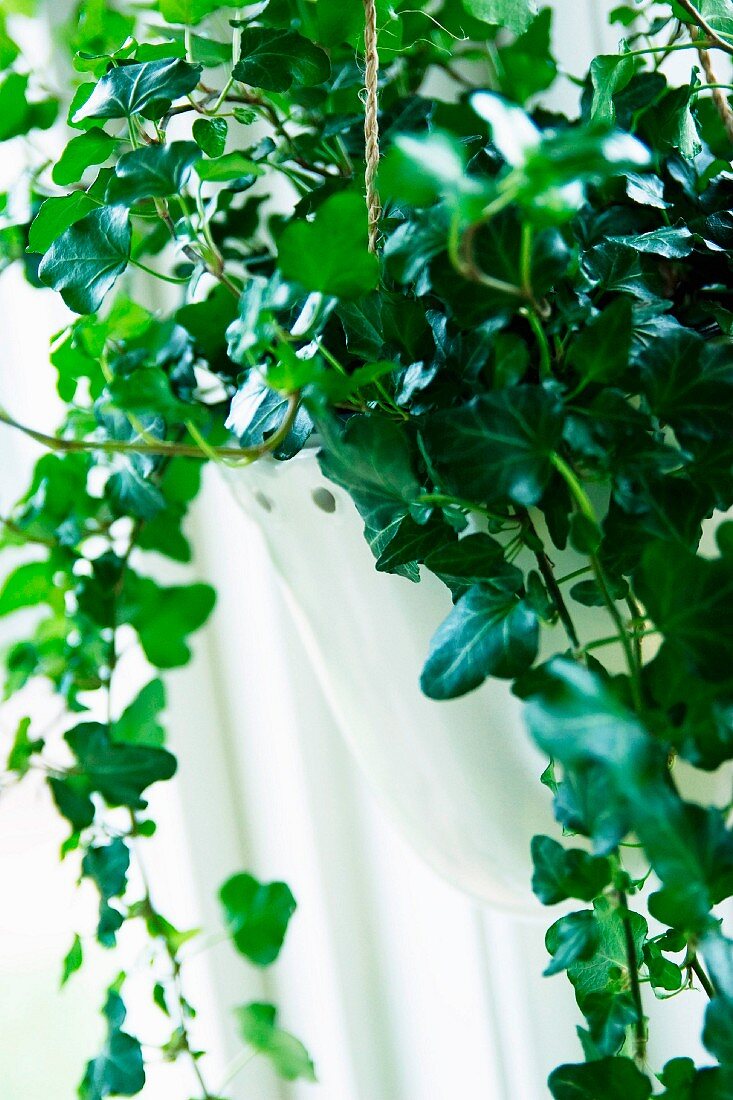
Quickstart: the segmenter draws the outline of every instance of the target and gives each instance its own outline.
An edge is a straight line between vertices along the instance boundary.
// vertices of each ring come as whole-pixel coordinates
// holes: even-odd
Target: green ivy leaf
[[[568,362],[579,374],[584,383],[591,382],[611,381],[620,377],[629,365],[632,331],[632,310],[629,298],[620,297],[584,327],[569,349]]]
[[[68,143],[52,170],[53,181],[60,186],[65,186],[79,181],[87,168],[93,165],[103,164],[112,155],[117,144],[117,140],[106,133],[103,129],[95,126],[74,138]]]
[[[445,583],[456,597],[461,595],[474,585],[487,585],[492,588],[507,593],[518,593],[523,586],[523,574],[517,567],[506,561],[502,544],[484,532],[474,532],[466,535],[458,541],[432,551],[426,559],[426,566]]]
[[[252,87],[277,92],[287,91],[295,84],[310,86],[321,84],[328,79],[331,69],[328,55],[319,47],[298,33],[278,28],[258,27],[244,25],[241,33],[240,58],[232,72],[234,79]]]
[[[510,680],[527,670],[536,658],[539,639],[539,624],[536,613],[525,601],[513,594],[509,594],[478,584],[463,595],[434,635],[420,681],[423,692],[432,699],[449,699],[458,697],[476,688],[490,675]]]
[[[636,582],[637,592],[653,622],[664,634],[665,644],[675,655],[686,658],[704,680],[728,680],[733,666],[733,561],[725,556],[711,561],[672,543],[658,541],[649,546],[644,553]]]
[[[145,1084],[145,1074],[142,1050],[138,1040],[120,1029],[127,1013],[118,992],[111,988],[104,1010],[108,1025],[108,1032],[105,1044],[99,1055],[88,1064],[85,1076],[79,1088],[79,1100],[105,1100],[110,1096],[133,1096],[140,1092]]]
[[[591,120],[600,126],[610,128],[616,121],[616,112],[613,96],[628,86],[637,69],[638,61],[636,57],[613,54],[614,55],[599,55],[591,62],[590,73],[593,90],[593,97],[591,109]]]
[[[42,204],[30,227],[28,242],[28,251],[41,254],[46,252],[57,238],[66,230],[84,217],[95,208],[95,202],[85,191],[77,190],[68,195],[48,198]]]
[[[593,913],[587,910],[569,914],[561,918],[548,929],[545,939],[545,943],[552,960],[544,972],[545,976],[552,976],[563,971],[594,954],[600,941],[600,932]]]
[[[648,1100],[652,1093],[651,1081],[628,1058],[614,1057],[601,1059],[585,1064],[560,1066],[550,1074],[548,1084],[554,1100],[598,1100],[600,1096],[605,1100]]]
[[[704,1046],[718,1059],[722,1066],[733,1067],[733,997],[727,996],[716,996],[708,1005],[706,1009],[702,1038]]]
[[[524,506],[535,504],[539,501],[552,472],[552,454],[559,444],[562,427],[562,408],[556,396],[536,386],[517,385],[498,392],[475,398],[467,405],[429,416],[420,430],[423,446],[445,488],[457,496],[480,503],[505,503],[507,499]]]
[[[282,948],[289,922],[296,908],[296,902],[288,886],[283,882],[261,883],[250,874],[240,873],[227,880],[220,890],[220,898],[229,932],[238,951],[257,966],[266,967],[275,961]]]
[[[63,987],[74,973],[81,969],[83,962],[83,948],[81,940],[79,936],[75,934],[72,944],[63,961],[62,967],[61,986]]]
[[[172,754],[163,749],[146,745],[134,745],[112,742],[106,727],[98,723],[88,722],[77,726],[64,735],[91,790],[98,791],[111,805],[124,805],[139,809],[145,805],[141,797],[146,788],[157,781],[170,779],[176,771],[176,761]]]
[[[180,24],[184,26],[194,26],[198,24],[209,15],[222,8],[238,6],[231,0],[159,0],[159,10],[164,20],[171,24]]]
[[[167,110],[171,102],[194,91],[199,81],[202,66],[193,65],[179,58],[167,58],[156,61],[118,65],[105,74],[97,84],[86,102],[76,110],[71,120],[74,125],[89,119],[127,118],[140,113],[147,118],[160,118]]]
[[[324,449],[318,454],[321,469],[326,477],[345,488],[351,495],[365,523],[365,533],[376,556],[380,555],[396,532],[400,523],[408,513],[412,502],[419,493],[419,486],[413,468],[410,441],[398,426],[383,416],[352,417],[341,432],[329,421],[318,422]]]
[[[215,158],[219,157],[224,153],[228,130],[228,124],[226,119],[220,118],[204,119],[200,118],[195,121],[192,127],[192,136],[200,148],[208,157]]]
[[[131,233],[128,210],[121,206],[104,206],[91,212],[62,233],[54,242],[44,256],[39,267],[39,276],[46,285],[58,290],[67,305],[76,313],[85,314],[96,312],[120,275],[126,268],[130,257]]]
[[[200,628],[209,616],[215,604],[215,592],[209,585],[201,584],[164,587],[149,579],[128,574],[124,595],[123,616],[137,631],[144,651],[150,663],[161,669],[183,666],[190,658],[190,651],[186,642],[187,636]]]
[[[551,905],[570,898],[589,901],[600,894],[611,879],[611,865],[609,859],[593,856],[580,849],[567,850],[560,844],[548,836],[535,836],[532,840],[532,855],[534,866],[532,885],[533,892],[544,905]]]
[[[196,173],[201,180],[209,182],[223,182],[250,177],[256,178],[264,174],[264,170],[261,165],[236,150],[219,156],[213,160],[199,160],[195,167]]]
[[[349,191],[333,195],[319,207],[312,222],[292,221],[278,239],[278,264],[284,278],[300,284],[306,289],[345,298],[358,298],[375,288],[379,279],[379,263],[376,257],[368,251],[366,207],[361,196]]]
[[[39,604],[47,604],[60,613],[63,609],[63,592],[54,583],[54,566],[52,561],[40,561],[21,564],[7,576],[0,590],[0,618],[16,611]]]
[[[148,683],[122,713],[112,727],[113,741],[158,747],[163,745],[165,738],[164,731],[158,720],[159,714],[164,710],[166,703],[164,683],[156,678]]]
[[[31,739],[29,735],[31,724],[31,718],[25,717],[20,720],[17,727],[12,746],[7,759],[7,770],[21,777],[29,772],[32,757],[42,751],[45,743],[43,739]]]
[[[269,1059],[279,1077],[288,1081],[300,1079],[315,1082],[316,1078],[313,1063],[302,1043],[292,1035],[277,1026],[277,1012],[273,1005],[265,1003],[251,1003],[237,1009],[236,1013],[240,1032],[244,1041],[255,1050]]]
[[[105,201],[112,205],[119,203],[130,206],[144,199],[165,197],[179,193],[185,185],[190,175],[192,166],[201,158],[201,151],[194,142],[175,141],[165,145],[152,145],[133,150],[120,157],[115,167],[115,176],[111,179],[106,192]]]
[[[473,17],[487,23],[497,25],[518,33],[525,31],[538,11],[537,4],[532,0],[463,0],[464,9]]]
[[[56,118],[58,103],[54,100],[31,102],[26,98],[30,75],[11,72],[0,82],[0,141],[5,141],[28,133],[35,128],[48,129]]]

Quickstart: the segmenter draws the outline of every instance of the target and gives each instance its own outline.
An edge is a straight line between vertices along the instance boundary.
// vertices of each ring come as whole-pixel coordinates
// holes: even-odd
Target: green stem
[[[549,343],[543,325],[535,310],[531,308],[527,308],[520,311],[528,322],[534,333],[538,346],[540,356],[539,369],[539,374],[541,379],[549,378],[552,374],[552,364]]]
[[[21,432],[52,451],[64,453],[80,453],[99,452],[111,454],[141,454],[200,459],[214,455],[219,459],[228,459],[234,461],[252,461],[276,449],[290,431],[299,407],[299,394],[289,396],[289,405],[279,429],[263,443],[254,447],[213,447],[204,452],[200,446],[176,443],[164,440],[148,443],[142,443],[119,440],[83,440],[60,438],[43,433],[22,424],[0,410],[0,422]]]
[[[634,1040],[634,1057],[640,1069],[644,1067],[646,1056],[646,1028],[639,976],[639,965],[631,920],[631,913],[625,891],[618,889],[616,893],[622,918],[631,992],[635,1009]]]
[[[629,673],[632,697],[637,714],[643,707],[639,672],[633,647],[625,624],[610,590],[597,553],[589,551],[588,556],[593,574],[607,609],[617,631],[619,641],[623,648]],[[565,481],[579,513],[585,517],[596,528],[597,520],[593,506],[576,474],[569,465],[559,454],[555,453],[552,458],[553,464]]]
[[[186,284],[190,281],[188,277],[184,277],[180,278],[166,275],[153,269],[142,263],[130,257],[128,262],[136,268],[158,279],[174,285],[179,285]]]

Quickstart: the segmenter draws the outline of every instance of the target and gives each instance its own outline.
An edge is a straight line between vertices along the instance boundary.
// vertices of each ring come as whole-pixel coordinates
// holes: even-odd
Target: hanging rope
[[[363,0],[365,15],[365,122],[364,126],[365,140],[365,177],[368,224],[369,251],[376,254],[381,212],[381,206],[376,180],[379,162],[378,81],[379,60],[377,30],[376,0]]]
[[[725,129],[729,140],[733,143],[733,111],[730,106],[726,93],[721,88],[712,88],[711,92],[715,106]],[[714,70],[710,53],[707,49],[698,46],[697,53],[708,84],[715,85],[718,81]],[[699,33],[694,37],[700,37]]]

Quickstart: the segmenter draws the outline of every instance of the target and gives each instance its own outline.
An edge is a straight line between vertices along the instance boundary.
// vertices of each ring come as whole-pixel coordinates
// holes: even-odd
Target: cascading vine
[[[448,586],[454,606],[433,637],[420,682],[437,706],[499,676],[524,700],[529,733],[550,759],[543,777],[563,837],[535,836],[533,890],[542,905],[581,902],[548,929],[549,977],[566,971],[582,1014],[577,1061],[554,1070],[547,1086],[556,1100],[729,1098],[733,1093],[733,952],[718,908],[733,894],[731,803],[690,801],[682,768],[726,776],[733,753],[733,526],[722,516],[733,504],[733,188],[730,111],[733,4],[727,0],[622,2],[611,14],[620,49],[592,59],[586,76],[562,73],[552,51],[552,13],[526,0],[442,0],[385,5],[334,0],[267,0],[236,9],[218,0],[158,0],[147,7],[82,0],[58,34],[57,50],[70,50],[77,79],[57,89],[46,71],[34,72],[14,41],[14,15],[0,27],[0,139],[25,144],[27,168],[1,206],[0,249],[4,264],[22,264],[32,286],[54,288],[77,317],[55,337],[49,352],[65,414],[56,433],[0,409],[1,431],[24,431],[44,452],[20,501],[3,520],[3,547],[28,551],[0,589],[0,616],[33,606],[40,613],[6,653],[6,693],[29,703],[7,758],[6,785],[40,775],[70,831],[63,852],[100,891],[97,941],[110,950],[130,923],[146,928],[157,962],[149,993],[171,1028],[156,1057],[188,1062],[199,1100],[220,1100],[230,1084],[205,1075],[185,986],[190,932],[177,930],[160,910],[145,868],[145,841],[155,830],[145,796],[177,769],[160,721],[166,698],[158,671],[183,666],[215,600],[207,584],[161,585],[155,578],[156,554],[184,564],[192,559],[184,522],[205,462],[285,461],[314,439],[324,474],[352,494],[379,569],[416,583],[426,569]],[[222,917],[235,948],[256,967],[276,961],[296,904],[288,887],[239,872],[221,887]],[[81,1100],[139,1093],[145,1084],[145,1052],[126,1010],[124,972],[107,993],[107,1042],[82,1075]],[[244,1051],[228,1078],[260,1052],[286,1080],[316,1076],[306,1049],[279,1025],[274,1005],[254,1002],[237,1011]],[[710,1064],[697,1066],[685,1051],[662,1067],[649,1061],[649,1003],[684,995],[701,1029]],[[33,715],[34,683],[46,679],[64,703],[65,717],[45,731]],[[150,676],[129,699],[118,666],[128,645],[142,651]],[[563,80],[579,104],[569,118],[541,99]],[[83,964],[86,944],[77,936],[62,966],[65,981]],[[149,309],[155,279],[165,283],[173,308]],[[678,55],[692,67],[681,84],[668,75]],[[540,659],[540,638],[557,640],[553,657]],[[55,147],[65,118],[74,135]],[[717,549],[699,545],[716,528]]]

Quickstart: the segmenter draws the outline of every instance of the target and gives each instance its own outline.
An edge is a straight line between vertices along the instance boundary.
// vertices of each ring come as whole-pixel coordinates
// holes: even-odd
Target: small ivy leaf
[[[94,210],[61,234],[54,242],[44,256],[39,267],[39,276],[45,284],[60,292],[66,304],[76,313],[85,314],[96,312],[120,275],[126,268],[130,257],[131,231],[128,211],[122,206],[103,206]]]
[[[469,404],[429,416],[421,429],[421,437],[426,453],[446,488],[457,496],[480,503],[504,503],[508,500],[526,506],[538,503],[552,473],[552,454],[559,444],[562,428],[562,407],[557,397],[536,386],[518,385],[495,393],[474,398]]]
[[[114,989],[110,989],[104,1011],[108,1024],[108,1032],[105,1044],[99,1055],[88,1063],[84,1078],[79,1087],[79,1100],[104,1100],[111,1096],[133,1096],[138,1094],[145,1085],[145,1071],[141,1045],[137,1039],[121,1030],[126,1014],[124,1005],[119,995]]]
[[[481,584],[505,593],[518,593],[523,586],[523,574],[517,567],[506,561],[502,545],[485,532],[474,532],[466,535],[458,541],[432,551],[426,559],[426,566],[449,587],[456,598],[473,586]]]
[[[75,934],[72,944],[63,961],[62,968],[62,974],[60,984],[63,987],[74,973],[80,970],[83,964],[83,948],[81,940],[79,936]]]
[[[52,179],[58,186],[67,186],[80,180],[88,167],[102,164],[112,155],[117,143],[116,139],[107,134],[102,128],[96,126],[75,137],[68,143],[52,170]]]
[[[666,226],[642,234],[619,236],[612,236],[608,238],[611,242],[623,245],[639,252],[653,254],[669,260],[683,259],[690,255],[693,250],[694,235],[686,226]]]
[[[290,920],[296,908],[296,902],[288,886],[283,882],[261,883],[250,874],[240,873],[226,881],[220,891],[220,898],[229,932],[238,951],[257,966],[266,967],[275,961],[281,950]]]
[[[428,697],[435,699],[453,699],[475,689],[489,676],[512,679],[528,669],[536,658],[539,639],[539,622],[536,614],[528,604],[517,596],[477,584],[460,598],[431,641],[428,657],[421,676],[421,688]]]
[[[599,930],[592,911],[579,911],[563,917],[552,925],[546,933],[545,944],[552,960],[544,972],[544,976],[552,976],[593,955],[600,941]]]
[[[112,737],[114,741],[158,747],[162,746],[165,739],[164,731],[158,720],[159,714],[165,709],[166,701],[164,683],[159,679],[154,679],[145,686],[123,712],[112,727]]]
[[[164,114],[171,102],[194,91],[198,83],[202,69],[201,65],[192,65],[179,58],[168,58],[156,61],[118,65],[105,74],[97,84],[89,97],[73,115],[71,120],[74,125],[89,119],[128,118],[136,114],[141,114],[148,118],[159,118]]]
[[[226,182],[234,180],[244,180],[252,182],[258,177],[263,175],[265,170],[261,165],[238,151],[233,151],[229,153],[224,153],[215,159],[200,160],[196,163],[195,170],[200,180],[210,182]]]
[[[144,803],[141,796],[148,786],[158,781],[170,779],[176,771],[176,760],[172,754],[161,748],[144,745],[134,745],[112,742],[106,727],[98,723],[88,722],[77,726],[65,734],[65,739],[73,752],[90,790],[97,791],[112,805],[125,805],[134,808],[144,808]]]
[[[691,662],[698,675],[709,682],[729,680],[733,659],[733,560],[725,557],[712,560],[697,555],[672,543],[659,541],[650,545],[644,553],[636,581],[637,592],[654,624],[664,635],[664,646],[676,656]]]
[[[628,366],[631,347],[632,327],[632,307],[629,299],[621,296],[584,327],[569,348],[568,362],[578,373],[583,383],[612,381],[621,376]]]
[[[556,657],[530,675],[519,687],[526,700],[525,715],[529,730],[539,745],[548,755],[574,771],[595,763],[605,767],[631,797],[644,789],[654,752],[648,736],[634,715],[596,674],[567,658]]]
[[[380,168],[379,181],[380,191],[387,197],[419,207],[429,206],[441,198],[446,200],[453,209],[460,210],[469,218],[473,210],[477,213],[487,197],[487,189],[478,179],[468,175],[466,170],[467,156],[463,145],[450,134],[437,130],[425,135],[397,135]]]
[[[625,919],[620,909],[604,896],[595,899],[592,916],[595,930],[595,942],[592,950],[571,961],[567,968],[570,981],[574,987],[579,1007],[585,1012],[586,1004],[590,996],[606,992],[619,993],[626,991],[628,982],[627,923],[632,936],[637,957],[641,958],[647,933],[647,923],[640,913],[629,912]],[[547,941],[548,949],[554,948],[555,943],[550,929]]]
[[[725,1067],[733,1067],[733,997],[722,995],[714,998],[706,1008],[702,1039],[704,1045],[718,1060]]]
[[[533,96],[551,87],[557,75],[557,65],[552,52],[552,23],[553,13],[550,8],[544,8],[532,21],[526,31],[509,44],[499,49],[501,90],[506,95],[520,103],[525,103]]]
[[[190,175],[192,167],[202,154],[195,142],[175,141],[165,145],[152,145],[133,150],[120,157],[115,167],[115,175],[108,185],[105,200],[108,204],[122,204],[130,206],[144,199],[165,197],[179,193],[185,185]]]
[[[257,371],[251,371],[244,384],[233,397],[229,415],[224,426],[235,434],[243,448],[262,445],[268,437],[280,427],[289,407],[289,397],[269,388]],[[275,453],[277,457],[290,457],[304,446],[313,429],[312,419],[305,408],[300,407],[290,431]]]
[[[244,1041],[255,1050],[269,1059],[279,1077],[288,1081],[301,1079],[313,1082],[317,1081],[313,1063],[302,1043],[292,1035],[277,1026],[277,1012],[273,1005],[265,1003],[251,1003],[237,1009],[236,1014],[240,1032]]]
[[[553,1100],[597,1100],[600,1096],[605,1100],[648,1100],[652,1093],[652,1083],[635,1065],[630,1059],[622,1057],[607,1057],[589,1063],[560,1066],[549,1075],[548,1084]]]
[[[65,780],[53,778],[48,779],[49,788],[59,813],[69,822],[74,832],[80,832],[92,824],[95,814],[94,804],[89,796],[89,787],[84,777],[73,776]]]
[[[29,562],[19,566],[7,575],[0,590],[0,618],[19,610],[41,604],[47,604],[60,613],[63,609],[63,592],[54,583],[54,563],[48,561]]]
[[[535,0],[463,0],[463,5],[468,14],[480,21],[508,29],[517,33],[525,31],[539,10]]]
[[[582,1010],[588,1024],[590,1037],[593,1043],[596,1056],[612,1056],[619,1053],[625,1041],[628,1028],[636,1022],[636,1007],[630,992],[614,990],[598,990],[583,998]]]
[[[27,97],[27,92],[30,78],[28,74],[10,72],[0,84],[0,143],[25,134],[36,128],[47,129],[54,123],[58,108],[57,100],[30,102]]]
[[[323,419],[318,425],[323,445],[319,460],[323,474],[349,492],[365,523],[365,533],[375,555],[379,556],[396,533],[400,523],[409,512],[411,503],[419,493],[419,485],[413,469],[410,438],[397,425],[383,416],[357,416],[351,418],[341,432],[333,422]]]
[[[567,850],[559,843],[547,836],[535,836],[532,840],[532,855],[534,867],[532,889],[542,904],[549,905],[571,898],[588,901],[599,895],[611,879],[611,865],[608,859],[591,855],[580,849]]]
[[[95,208],[95,203],[85,191],[77,190],[68,195],[48,198],[42,204],[29,229],[28,252],[41,254],[46,252],[57,238],[66,230],[84,217]]]
[[[277,92],[287,91],[295,84],[310,86],[321,84],[329,78],[331,70],[330,61],[325,51],[298,33],[276,28],[258,27],[236,24],[242,26],[239,59],[232,72],[234,79],[251,87]]]
[[[149,579],[128,573],[125,588],[122,615],[137,631],[144,651],[150,663],[161,669],[179,667],[186,664],[190,658],[190,651],[186,642],[187,636],[200,628],[210,615],[216,599],[213,588],[204,584],[164,587]]]
[[[193,138],[203,152],[210,158],[218,158],[224,153],[228,130],[227,119],[219,118],[212,119],[197,119],[194,123],[192,129]]]
[[[165,498],[158,488],[146,477],[138,456],[118,457],[115,470],[106,481],[104,494],[117,515],[130,515],[143,520],[151,520],[160,514],[165,508]]]
[[[426,560],[430,553],[455,541],[457,533],[440,517],[432,517],[427,523],[421,524],[417,523],[408,515],[401,522],[395,534],[377,559],[376,569],[381,572],[398,572],[401,567],[416,566]],[[419,571],[415,568],[415,579],[419,579]]]
[[[592,122],[602,127],[610,128],[616,122],[616,111],[613,97],[630,83],[638,67],[638,60],[635,56],[613,55],[599,55],[591,62],[590,73],[593,90],[593,96],[590,115]]]
[[[129,848],[121,838],[113,838],[108,844],[89,848],[82,862],[82,875],[92,879],[98,888],[100,896],[100,905],[97,938],[101,945],[108,948],[116,945],[116,934],[125,919],[120,912],[109,904],[111,898],[122,896],[126,889],[130,858]]]
[[[7,759],[7,770],[15,773],[20,777],[26,774],[30,768],[32,757],[43,751],[45,743],[43,739],[32,739],[28,736],[31,725],[31,719],[26,717],[19,720],[12,746]]]
[[[362,198],[354,192],[346,191],[332,196],[319,207],[312,222],[292,221],[278,239],[278,264],[284,278],[302,285],[305,289],[344,298],[359,298],[376,287],[379,279],[379,263],[377,257],[368,251],[366,208]]]

